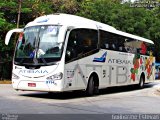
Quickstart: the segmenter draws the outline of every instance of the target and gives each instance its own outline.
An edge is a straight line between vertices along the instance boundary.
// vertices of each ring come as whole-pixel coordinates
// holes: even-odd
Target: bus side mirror
[[[7,46],[9,42],[12,34],[15,32],[18,33],[23,32],[23,29],[17,29],[19,28],[11,30],[6,34],[5,41],[5,43]]]

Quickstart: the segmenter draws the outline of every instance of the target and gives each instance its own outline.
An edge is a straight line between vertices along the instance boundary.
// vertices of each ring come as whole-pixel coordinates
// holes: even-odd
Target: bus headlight
[[[12,79],[19,79],[19,76],[18,76],[13,73],[12,74]]]
[[[61,72],[56,74],[55,74],[49,77],[47,77],[47,80],[58,80],[62,79],[63,75],[63,73]]]

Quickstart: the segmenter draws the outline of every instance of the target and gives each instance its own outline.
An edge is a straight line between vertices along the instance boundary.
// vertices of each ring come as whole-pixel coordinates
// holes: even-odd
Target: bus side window
[[[93,50],[97,49],[98,41],[98,32],[97,30],[87,29],[75,29],[71,31],[69,37],[67,46],[66,55],[66,62],[70,61],[71,60],[76,60],[81,58],[85,56],[83,55]]]
[[[97,30],[87,29],[79,29],[79,36],[82,38],[79,39],[80,47],[79,45],[79,50],[82,50],[78,52],[79,55],[82,56],[80,55],[85,54],[93,50],[97,49],[98,41],[98,34]]]
[[[103,49],[111,49],[111,44],[109,42],[109,36],[108,32],[101,30],[100,31],[100,48]]]
[[[105,45],[106,50],[107,49],[109,49],[109,44],[107,42]]]
[[[77,53],[76,54],[76,49],[75,49],[77,44],[77,40],[76,31],[71,31],[69,36],[68,41],[66,52],[66,56],[65,60],[66,62],[70,60],[71,60],[76,57]]]
[[[119,40],[120,36],[116,34],[101,30],[100,31],[100,48],[102,49],[106,49],[115,51],[119,51],[118,44],[120,41]]]
[[[88,38],[84,39],[83,41],[84,53],[88,52],[92,43],[91,44],[91,40]]]
[[[131,38],[126,38],[125,40],[124,47],[125,45],[125,50],[129,53],[133,53],[134,54],[138,53],[139,49],[138,50],[139,46],[139,42]]]
[[[112,50],[116,50],[116,45],[115,44],[111,44],[110,50],[111,49]]]
[[[118,51],[123,52],[127,52],[125,48],[125,44],[124,46],[125,41],[125,37],[123,36],[118,35]]]
[[[110,45],[110,50],[117,51],[118,51],[118,45],[117,47],[118,39],[118,35],[111,33],[109,33],[109,40],[108,38]]]

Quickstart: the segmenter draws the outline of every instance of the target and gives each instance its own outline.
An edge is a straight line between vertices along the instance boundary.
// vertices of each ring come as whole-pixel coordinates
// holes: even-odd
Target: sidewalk
[[[11,84],[12,83],[11,80],[0,80],[0,84]]]

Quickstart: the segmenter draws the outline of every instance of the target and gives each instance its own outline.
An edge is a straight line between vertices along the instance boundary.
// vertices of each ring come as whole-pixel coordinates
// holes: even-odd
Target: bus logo
[[[97,57],[93,59],[93,62],[105,62],[107,54],[107,52],[106,52],[99,58],[97,58]]]

